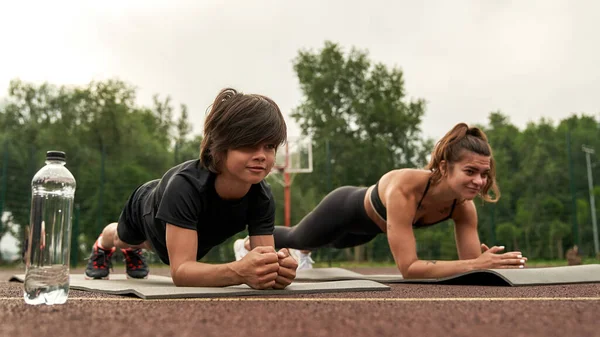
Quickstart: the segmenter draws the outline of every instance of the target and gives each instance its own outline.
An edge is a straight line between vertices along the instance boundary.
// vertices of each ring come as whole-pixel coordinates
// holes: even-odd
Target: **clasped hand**
[[[239,262],[238,274],[243,278],[245,284],[255,289],[283,289],[293,282],[296,276],[296,270],[298,266],[297,261],[290,255],[289,250],[284,248],[276,252],[273,247],[260,246],[252,250],[243,258]]]

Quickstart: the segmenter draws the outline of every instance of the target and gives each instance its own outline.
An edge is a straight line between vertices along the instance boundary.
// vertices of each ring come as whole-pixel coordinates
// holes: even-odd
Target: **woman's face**
[[[459,196],[464,199],[471,200],[481,193],[482,188],[487,184],[489,177],[491,157],[477,154],[477,153],[466,151],[461,156],[461,160],[453,163],[449,163],[448,167],[448,171],[446,176],[447,182],[451,189]]]

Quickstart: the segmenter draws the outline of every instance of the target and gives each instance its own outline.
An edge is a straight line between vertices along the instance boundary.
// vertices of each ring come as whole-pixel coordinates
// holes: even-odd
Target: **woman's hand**
[[[522,256],[522,253],[517,251],[513,252],[499,253],[504,250],[504,246],[494,246],[490,248],[486,244],[481,244],[482,254],[475,261],[475,269],[494,269],[517,268],[524,268],[527,258]]]

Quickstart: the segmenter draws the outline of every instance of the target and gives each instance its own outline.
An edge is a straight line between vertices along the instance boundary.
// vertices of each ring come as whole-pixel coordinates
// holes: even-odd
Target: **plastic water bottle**
[[[46,155],[46,165],[37,172],[32,180],[32,198],[30,218],[30,228],[26,254],[26,272],[24,284],[24,299],[26,303],[35,305],[42,304],[52,305],[65,303],[68,297],[69,287],[69,264],[73,203],[76,186],[76,182],[70,171],[65,167],[66,161],[66,153],[59,151],[48,151]]]

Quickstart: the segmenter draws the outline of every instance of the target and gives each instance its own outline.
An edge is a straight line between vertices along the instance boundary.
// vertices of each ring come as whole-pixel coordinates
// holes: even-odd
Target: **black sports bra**
[[[370,198],[372,204],[375,211],[383,220],[387,220],[387,212],[386,208],[383,204],[378,193],[378,182],[377,182],[371,193]],[[451,210],[448,216],[436,222],[428,224],[423,224],[418,221],[414,221],[412,225],[415,228],[419,228],[431,226],[444,221],[450,219],[456,206],[457,201],[458,200],[454,199]],[[428,180],[425,190],[419,202],[418,201],[417,209],[419,209],[424,198],[430,186],[431,180]]]

